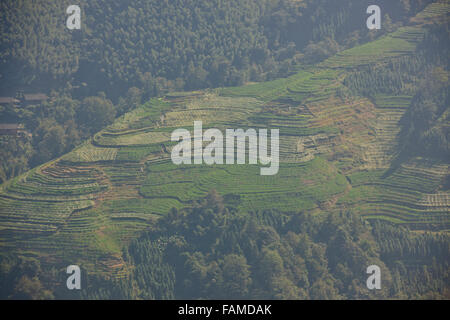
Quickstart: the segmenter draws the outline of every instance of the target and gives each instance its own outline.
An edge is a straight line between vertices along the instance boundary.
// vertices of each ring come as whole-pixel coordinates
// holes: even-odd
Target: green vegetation
[[[82,31],[71,32],[64,28],[64,13],[71,1],[60,1],[40,0],[35,2],[8,0],[1,3],[0,10],[1,74],[1,88],[7,89],[21,87],[55,89],[63,87],[77,95],[92,96],[103,90],[114,101],[125,95],[130,87],[141,88],[145,99],[170,90],[192,90],[200,88],[242,84],[248,81],[263,81],[292,72],[298,62],[314,63],[330,56],[344,48],[372,40],[373,36],[355,16],[363,15],[371,3],[367,0],[352,0],[342,4],[329,0],[318,2],[314,0],[295,1],[287,0],[262,0],[257,2],[249,0],[129,1],[123,1],[119,4],[98,0],[78,1],[83,13]],[[423,9],[432,0],[402,1],[396,2],[382,0],[377,3],[389,14],[390,25],[387,30],[405,22]],[[447,6],[436,6],[423,14],[425,18],[433,17],[445,10]]]
[[[43,272],[38,261],[27,261],[7,256],[0,260],[3,296],[15,297],[30,294],[28,287],[23,285],[24,280],[33,281],[38,288],[33,296],[26,298],[47,298],[52,291],[56,298],[75,299],[83,298],[94,299],[294,299],[442,299],[448,298],[449,262],[448,256],[449,244],[448,235],[424,234],[413,234],[408,229],[380,221],[368,225],[357,215],[347,212],[318,216],[305,213],[287,214],[274,210],[256,211],[243,214],[228,206],[226,201],[213,191],[191,208],[182,210],[173,209],[149,231],[131,242],[120,255],[127,264],[134,266],[125,277],[116,277],[115,282],[101,276],[90,274],[83,281],[84,290],[71,292],[56,285],[43,286],[50,274],[57,280],[52,283],[65,282],[60,268],[53,266],[50,272]],[[373,264],[380,266],[383,276],[382,289],[374,291],[367,290],[365,283],[366,266]]]
[[[58,92],[40,106],[2,110],[8,117],[21,119],[33,134],[32,142],[23,137],[14,142],[6,139],[4,160],[13,157],[16,161],[2,167],[0,193],[0,277],[3,297],[110,298],[256,298],[267,299],[448,298],[449,207],[448,119],[448,49],[441,44],[448,39],[448,24],[440,20],[450,9],[448,2],[434,3],[409,22],[403,8],[410,4],[410,15],[422,9],[430,1],[401,1],[393,6],[393,21],[384,35],[359,30],[351,37],[340,34],[355,30],[346,11],[365,7],[363,1],[349,1],[346,8],[336,10],[329,24],[319,11],[303,21],[298,17],[318,8],[314,1],[199,2],[197,11],[190,1],[183,12],[181,2],[141,2],[141,10],[105,4],[116,16],[93,32],[93,21],[88,20],[81,41],[95,44],[78,63],[76,79],[107,77],[100,88],[89,82],[86,94],[76,99]],[[203,120],[203,128],[280,128],[280,170],[276,176],[259,176],[259,165],[175,165],[170,161],[171,132],[177,128],[192,130],[193,120]],[[90,276],[89,289],[80,295],[64,292],[60,273],[66,265],[79,263]],[[374,294],[366,290],[361,276],[369,264],[379,264],[387,276],[384,289]],[[156,22],[155,14],[139,28],[131,29],[156,9],[162,10],[161,20],[171,13],[183,19],[185,28],[178,32],[171,17],[165,28]],[[277,21],[278,16],[300,21],[312,33],[294,43],[290,53],[291,28],[297,24]],[[141,87],[128,89],[122,98],[111,100],[97,90],[113,91],[124,82]],[[59,76],[47,60],[39,75]],[[161,56],[153,49],[140,56],[143,46],[161,44]],[[186,92],[178,90],[239,84],[239,86]],[[83,5],[100,15],[99,1],[91,1]],[[272,79],[281,73],[287,77],[242,85],[249,80]],[[205,36],[213,27],[223,41]],[[279,28],[281,36],[268,31],[273,24]],[[25,271],[25,265],[39,266],[36,272]],[[124,31],[125,20],[130,20],[130,36]],[[88,68],[100,53],[104,55],[93,68]],[[105,35],[105,45],[96,40],[97,34]],[[214,7],[214,15],[208,18],[205,12]],[[282,72],[283,61],[293,65]],[[34,66],[29,56],[19,56]],[[229,37],[219,32],[230,28]],[[1,6],[11,11],[11,2]],[[323,22],[311,23],[313,16]],[[126,46],[136,44],[135,52]],[[21,151],[30,154],[20,159]],[[240,45],[233,41],[242,36]],[[11,53],[6,49],[5,62]]]

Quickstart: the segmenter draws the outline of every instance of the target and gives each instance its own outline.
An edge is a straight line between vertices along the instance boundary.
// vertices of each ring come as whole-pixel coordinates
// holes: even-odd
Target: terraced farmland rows
[[[391,167],[399,129],[398,123],[412,97],[377,95],[372,101],[366,98],[341,94],[347,90],[343,83],[345,73],[367,63],[378,63],[412,53],[423,34],[423,27],[417,21],[414,26],[403,27],[394,33],[362,46],[342,52],[318,66],[303,70],[288,78],[234,88],[170,94],[162,98],[154,99],[117,119],[114,123],[70,153],[2,185],[0,192],[0,247],[45,257],[46,261],[73,261],[74,256],[96,270],[120,277],[126,274],[126,267],[119,258],[121,247],[172,209],[190,206],[213,189],[225,197],[234,199],[232,204],[243,212],[272,209],[292,213],[307,211],[315,214],[353,210],[370,219],[383,219],[421,229],[449,230],[449,191],[443,188],[443,181],[450,171],[447,163],[431,163],[426,159],[414,159],[397,167]],[[170,134],[176,128],[192,129],[194,120],[202,120],[204,128],[280,128],[280,170],[276,176],[260,176],[258,165],[189,165],[175,166],[170,160],[171,147]],[[434,6],[424,13],[428,19],[443,8]]]
[[[412,54],[415,50],[416,44],[422,40],[425,31],[422,28],[413,26],[399,28],[396,32],[383,37],[376,41],[365,44],[361,46],[343,51],[323,62],[321,66],[325,68],[341,69],[344,68],[355,68],[380,62],[384,62],[391,58]]]
[[[431,20],[435,21],[440,18],[444,19],[447,17],[448,13],[450,10],[450,2],[447,0],[443,0],[441,1],[432,3],[426,7],[423,11],[417,14],[417,16],[411,19],[412,22],[421,23],[423,23]]]
[[[217,165],[212,167],[204,166],[200,167],[176,166],[169,163],[158,165],[151,169],[141,189],[141,193],[144,197],[162,199],[174,199],[187,204],[204,196],[213,189],[224,195],[233,195],[241,197],[240,207],[246,211],[260,209],[276,209],[289,211],[306,209],[314,207],[314,202],[320,202],[337,194],[344,192],[347,187],[347,182],[342,175],[336,174],[336,170],[325,161],[317,158],[305,164],[287,164],[281,166],[279,174],[275,176],[259,176],[259,167],[247,165],[235,166]]]
[[[418,228],[422,223],[433,224],[436,229],[448,229],[449,225],[448,216],[450,209],[448,199],[449,191],[438,191],[442,183],[443,178],[448,174],[449,168],[446,164],[430,164],[422,159],[417,159],[409,163],[403,165],[388,175],[386,170],[380,169],[374,171],[358,172],[350,176],[353,188],[346,197],[340,200],[340,204],[353,202],[353,207],[362,214],[371,218],[390,218],[399,223],[409,223]]]
[[[364,159],[366,163],[365,168],[388,168],[395,155],[395,150],[397,146],[397,137],[400,131],[400,127],[399,122],[410,102],[411,97],[379,96],[375,97],[375,104],[377,108],[375,113],[376,117],[373,124],[375,141],[367,146],[367,149],[364,153]]]

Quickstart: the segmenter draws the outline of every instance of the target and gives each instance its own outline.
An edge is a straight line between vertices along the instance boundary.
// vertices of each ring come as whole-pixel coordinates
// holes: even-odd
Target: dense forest
[[[296,63],[304,61],[313,62],[323,59],[339,50],[371,39],[391,30],[393,24],[402,24],[432,1],[426,0],[378,1],[386,12],[385,27],[382,32],[373,33],[365,28],[366,9],[372,2],[356,0],[338,2],[330,0],[314,1],[267,0],[259,1],[243,0],[135,1],[81,1],[82,19],[82,30],[72,31],[65,28],[66,9],[70,1],[10,1],[0,3],[0,39],[1,73],[0,84],[3,91],[20,87],[46,90],[66,88],[78,98],[104,91],[114,102],[132,86],[143,88],[145,98],[157,94],[162,90],[181,89],[191,90],[199,88],[241,84],[247,81],[259,81],[287,74]]]
[[[4,257],[0,263],[2,298],[127,299],[385,299],[448,299],[450,294],[448,286],[450,265],[448,235],[430,233],[416,234],[405,228],[378,221],[370,224],[351,212],[342,212],[338,215],[316,216],[303,212],[284,214],[274,211],[266,211],[243,215],[234,207],[236,199],[223,200],[214,190],[193,208],[179,210],[173,209],[169,215],[159,220],[154,229],[135,240],[123,251],[123,257],[133,268],[130,277],[115,282],[93,275],[84,276],[82,293],[65,290],[61,283],[65,283],[64,273],[53,265],[51,271],[42,272],[38,261]],[[382,277],[382,289],[373,291],[366,289],[367,276],[365,267],[373,264],[380,266]]]

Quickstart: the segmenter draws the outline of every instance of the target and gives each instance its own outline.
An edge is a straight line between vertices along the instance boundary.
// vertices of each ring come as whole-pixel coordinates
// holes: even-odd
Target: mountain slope
[[[276,209],[285,212],[308,212],[319,214],[327,212],[353,211],[369,219],[382,219],[421,230],[430,229],[445,231],[449,229],[450,193],[443,186],[450,164],[441,160],[416,157],[395,165],[400,120],[412,99],[411,95],[379,93],[372,97],[364,97],[353,92],[343,83],[357,68],[412,58],[431,20],[448,15],[450,7],[447,3],[435,3],[426,8],[411,24],[373,42],[342,52],[318,65],[305,67],[289,78],[233,88],[171,94],[151,101],[119,118],[116,122],[70,153],[3,184],[0,191],[0,245],[3,250],[38,256],[47,263],[66,261],[71,264],[82,263],[86,269],[119,277],[126,275],[127,267],[121,257],[121,248],[173,208],[188,207],[214,189],[242,212]],[[259,176],[259,166],[245,165],[233,166],[173,165],[170,159],[170,133],[177,128],[192,128],[194,120],[202,120],[204,128],[280,128],[280,170],[276,176]]]

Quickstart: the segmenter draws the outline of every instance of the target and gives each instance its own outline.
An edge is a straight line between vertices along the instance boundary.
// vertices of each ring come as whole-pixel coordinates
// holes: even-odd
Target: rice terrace
[[[40,259],[42,266],[56,264],[78,264],[94,275],[101,275],[111,279],[125,279],[133,269],[123,257],[122,250],[173,211],[193,207],[213,190],[243,216],[274,209],[288,216],[302,212],[323,220],[329,214],[351,213],[362,218],[363,224],[375,221],[386,221],[395,226],[405,226],[418,234],[427,233],[448,234],[450,223],[449,159],[421,156],[403,157],[399,150],[402,121],[414,97],[406,85],[396,92],[382,91],[383,83],[372,84],[375,93],[365,94],[364,80],[371,69],[411,65],[431,21],[448,18],[450,7],[449,1],[440,1],[429,5],[405,25],[372,41],[341,51],[317,64],[303,64],[287,77],[240,86],[167,93],[160,97],[154,97],[128,112],[69,152],[0,184],[0,250]],[[193,133],[195,121],[202,121],[204,131],[215,127],[223,133],[228,129],[279,130],[279,171],[272,175],[260,175],[261,163],[233,165],[221,164],[174,164],[170,155],[177,142],[171,140],[171,133],[181,128]],[[443,117],[439,125],[449,127],[448,117]]]

